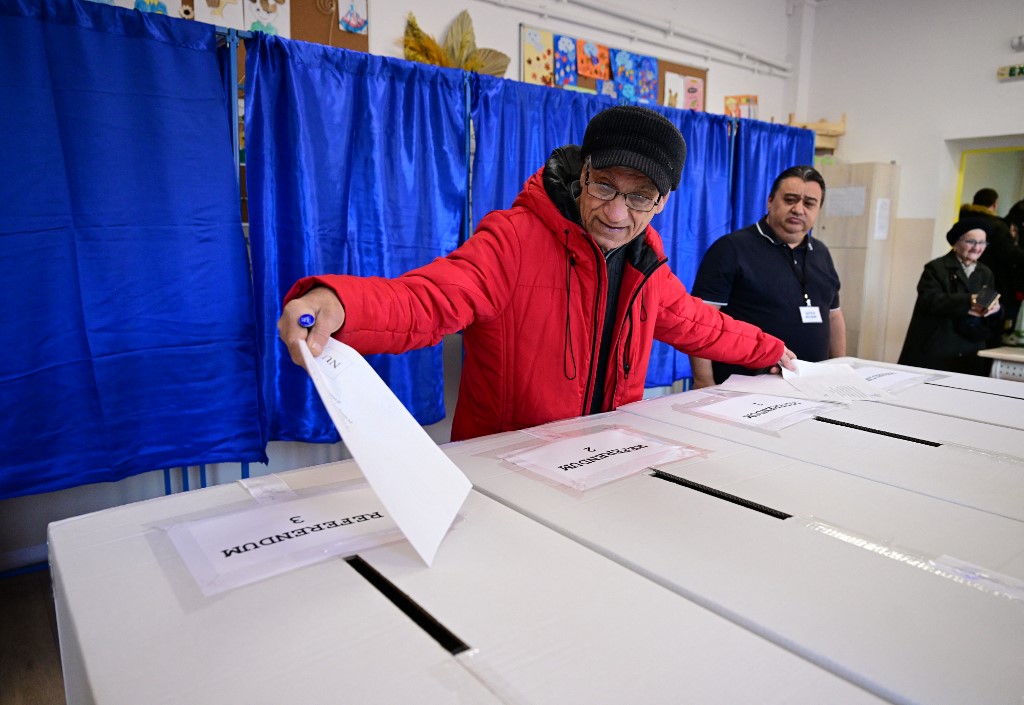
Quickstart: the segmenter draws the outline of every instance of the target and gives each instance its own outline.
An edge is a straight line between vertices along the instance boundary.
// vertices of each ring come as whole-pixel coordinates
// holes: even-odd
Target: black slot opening
[[[933,447],[941,447],[942,443],[927,440],[914,437],[858,425],[825,417],[815,416],[814,419],[821,422],[867,432]]]
[[[933,386],[941,388],[952,389],[978,394],[982,394],[1024,401],[1021,397],[1017,396],[986,391],[963,388],[949,385],[933,383],[934,382],[925,382],[924,384],[928,386]]]
[[[355,555],[345,559],[358,573],[425,631],[446,650],[453,655],[469,650],[469,646],[456,636],[411,598],[359,556]]]
[[[660,470],[653,469],[653,477],[663,480],[739,505],[781,520],[789,519],[792,515],[722,491],[708,486],[693,482]]]

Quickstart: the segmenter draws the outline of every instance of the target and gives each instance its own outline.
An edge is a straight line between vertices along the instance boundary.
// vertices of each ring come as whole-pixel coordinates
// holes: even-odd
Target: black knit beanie
[[[955,245],[958,240],[966,233],[972,230],[979,229],[985,232],[987,237],[989,234],[989,222],[984,218],[967,218],[957,221],[947,233],[946,238],[950,245]]]
[[[599,169],[618,166],[635,169],[651,179],[662,196],[678,187],[686,155],[686,147],[683,137],[675,125],[662,115],[650,109],[638,106],[616,106],[598,113],[588,124],[581,149],[581,156],[584,160],[590,156],[592,167]]]

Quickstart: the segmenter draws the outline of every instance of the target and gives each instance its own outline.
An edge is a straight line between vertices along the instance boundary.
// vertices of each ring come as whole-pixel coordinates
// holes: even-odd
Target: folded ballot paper
[[[315,359],[304,342],[300,344],[305,366],[332,420],[361,470],[387,512],[427,565],[431,564],[441,542],[454,521],[472,486],[468,479],[438,447],[361,355],[347,345],[330,338],[321,356]]]
[[[858,375],[850,365],[838,363],[834,364],[814,363],[795,359],[796,372],[782,368],[782,376],[785,381],[808,398],[837,402],[860,400],[880,400],[892,397],[889,393]]]

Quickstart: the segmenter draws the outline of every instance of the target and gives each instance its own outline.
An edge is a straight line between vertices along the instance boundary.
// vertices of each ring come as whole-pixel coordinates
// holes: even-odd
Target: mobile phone
[[[1000,297],[1000,293],[986,286],[983,286],[975,296],[975,308],[985,311],[989,310]]]

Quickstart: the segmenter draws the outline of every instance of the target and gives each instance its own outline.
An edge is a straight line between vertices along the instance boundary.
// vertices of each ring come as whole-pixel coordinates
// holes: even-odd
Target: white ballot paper
[[[760,431],[774,432],[819,414],[834,410],[838,407],[826,402],[774,396],[762,394],[739,394],[724,397],[714,394],[700,394],[703,398],[694,403],[674,407],[676,410],[707,417]]]
[[[568,437],[525,450],[518,450],[501,457],[506,461],[561,484],[583,491],[642,471],[654,464],[668,462],[702,454],[702,450],[678,444],[673,444],[630,429],[620,428],[606,428],[596,432]]]
[[[891,393],[895,393],[940,376],[936,375],[929,375],[873,366],[854,367],[855,373],[873,386],[883,389]]]
[[[402,539],[402,534],[370,487],[361,482],[358,487],[347,487],[300,498],[267,502],[236,511],[178,523],[165,530],[203,593],[209,596],[320,561],[333,555],[351,554],[367,548]]]
[[[305,366],[330,416],[359,467],[389,514],[424,561],[430,565],[442,540],[455,519],[473,485],[430,438],[361,355],[348,346],[331,338],[320,357],[314,358],[305,343],[300,343]]]
[[[856,373],[850,365],[815,363],[799,360],[793,360],[798,370],[794,372],[782,367],[782,376],[790,384],[798,390],[818,399],[831,401],[838,400],[877,400],[891,398],[889,393],[870,383]]]
[[[774,374],[744,375],[740,374],[732,374],[722,383],[716,386],[716,390],[731,392],[739,392],[751,394],[760,394],[814,400],[818,399],[812,395],[798,390],[780,375]],[[829,400],[835,403],[849,404],[851,400]]]

